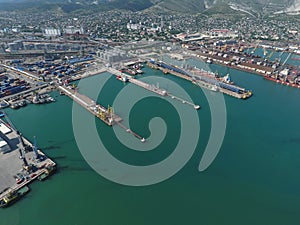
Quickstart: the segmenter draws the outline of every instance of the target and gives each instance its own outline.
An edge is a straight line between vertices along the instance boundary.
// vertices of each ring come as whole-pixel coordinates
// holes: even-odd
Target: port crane
[[[267,59],[269,59],[273,56],[274,52],[273,50],[266,58]]]
[[[37,145],[36,136],[34,136],[34,143],[33,150],[35,154],[37,160],[38,159],[40,158],[40,154],[39,156]]]
[[[256,46],[255,47],[251,52],[251,54],[254,54],[260,43],[260,41],[258,41]]]
[[[24,141],[22,137],[22,134],[16,129],[14,125],[5,112],[4,113],[4,117],[8,123],[10,127],[16,131],[17,135],[20,145],[19,151],[20,155],[21,160],[22,159],[24,166],[24,168],[28,168],[29,166],[29,165],[26,159],[25,154],[25,145]]]
[[[290,52],[285,60],[282,65],[285,65],[288,60],[292,54],[291,52]]]
[[[267,51],[265,46],[263,49],[263,54],[265,58],[267,55]]]

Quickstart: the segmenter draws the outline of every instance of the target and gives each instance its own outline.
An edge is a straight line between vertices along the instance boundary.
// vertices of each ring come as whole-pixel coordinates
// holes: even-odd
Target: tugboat
[[[44,171],[38,178],[39,181],[41,181],[45,180],[55,172],[56,168],[55,166],[49,165],[51,166],[46,166]]]
[[[117,76],[116,79],[117,79],[124,82],[124,83],[128,82],[128,78],[125,76]]]
[[[2,208],[7,207],[11,205],[17,201],[30,191],[29,187],[25,186],[17,190],[13,190],[7,193],[0,201],[0,208]]]

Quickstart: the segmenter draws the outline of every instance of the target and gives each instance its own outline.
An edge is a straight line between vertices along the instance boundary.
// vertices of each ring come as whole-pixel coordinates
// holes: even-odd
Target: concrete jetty
[[[145,138],[142,137],[122,124],[122,118],[113,112],[113,111],[112,107],[106,108],[88,97],[84,95],[77,92],[77,91],[65,86],[58,86],[59,90],[66,94],[68,96],[91,113],[95,116],[97,117],[109,126],[118,125],[122,128],[127,132],[131,134],[135,137],[141,140],[141,142],[145,142]]]
[[[67,87],[63,86],[59,86],[59,90],[63,92],[72,99],[76,102],[82,106],[95,116],[102,120],[104,122],[108,125],[111,126],[118,122],[118,123],[122,121],[122,118],[115,114],[112,110],[108,109],[101,105],[97,103],[93,100],[86,96],[77,92],[77,91]]]
[[[168,96],[183,103],[189,105],[193,107],[197,110],[200,109],[200,106],[188,101],[174,95],[170,93],[165,90],[159,88],[154,85],[152,85],[136,79],[131,76],[121,72],[115,69],[111,68],[110,68],[106,71],[108,72],[115,75],[116,76],[126,77],[130,83],[134,84],[143,88],[147,90],[155,93],[161,96]]]

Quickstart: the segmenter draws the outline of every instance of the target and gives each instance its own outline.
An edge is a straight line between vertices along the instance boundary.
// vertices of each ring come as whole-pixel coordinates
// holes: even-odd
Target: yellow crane
[[[101,107],[98,107],[98,116],[101,120],[105,120],[106,118],[106,113],[99,108]]]
[[[221,48],[221,52],[224,52],[227,48],[227,44],[226,44]]]
[[[266,58],[269,59],[273,56],[274,52],[273,50]]]

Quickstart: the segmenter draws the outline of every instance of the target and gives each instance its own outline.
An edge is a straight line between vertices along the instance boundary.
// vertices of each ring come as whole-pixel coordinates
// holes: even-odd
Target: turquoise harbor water
[[[199,87],[181,79],[167,75],[169,79],[176,82],[188,92],[193,100],[203,107],[198,112],[201,128],[199,143],[193,156],[183,169],[170,179],[155,185],[143,187],[132,187],[120,185],[107,180],[93,171],[83,158],[76,144],[72,128],[72,101],[67,97],[53,93],[57,100],[54,104],[35,106],[31,105],[18,111],[6,110],[15,124],[28,139],[32,140],[35,134],[38,139],[38,146],[58,163],[59,172],[43,183],[36,182],[30,185],[32,191],[21,201],[9,208],[0,211],[0,225],[83,225],[90,224],[113,225],[144,225],[165,224],[180,225],[184,224],[231,225],[294,225],[299,224],[300,202],[300,153],[299,149],[300,141],[299,117],[300,113],[299,96],[300,90],[276,84],[265,80],[261,77],[238,71],[230,70],[231,77],[237,84],[253,90],[254,96],[245,101],[225,96],[227,111],[227,126],[225,138],[221,149],[216,159],[208,169],[200,173],[198,167],[210,133],[210,113],[207,100]],[[161,116],[170,128],[166,136],[167,140],[153,152],[142,154],[129,150],[117,141],[111,129],[96,119],[98,132],[114,156],[123,161],[139,165],[146,165],[160,161],[171,154],[180,133],[177,123],[178,115],[170,105],[161,99],[147,98],[135,105],[130,116],[132,128],[145,137],[149,136],[148,123],[153,116]],[[113,77],[106,84],[98,100],[104,105],[112,104],[114,96],[125,86]],[[151,75],[164,76],[161,72],[145,68],[146,76]],[[224,74],[228,70],[212,64],[212,70]],[[98,83],[101,75],[88,78]],[[138,95],[147,94],[146,90],[137,90]],[[88,94],[89,89],[80,90]],[[165,89],[169,88],[161,84]],[[183,108],[188,106],[181,104]],[[83,114],[88,113],[82,110]]]

